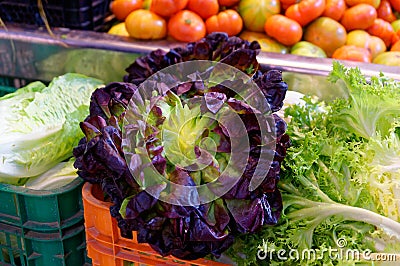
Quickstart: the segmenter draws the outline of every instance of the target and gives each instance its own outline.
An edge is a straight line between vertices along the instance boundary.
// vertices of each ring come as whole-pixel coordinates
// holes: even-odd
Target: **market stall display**
[[[399,13],[398,5],[396,1],[379,0],[375,1],[363,0],[358,1],[344,0],[305,0],[301,1],[281,0],[247,0],[227,2],[214,0],[204,1],[151,1],[150,6],[146,1],[116,0],[111,3],[111,9],[120,22],[109,31],[112,34],[132,37],[136,39],[156,39],[171,38],[175,40],[188,42],[199,40],[207,34],[214,32],[224,32],[231,36],[239,35],[247,40],[256,39],[263,43],[262,47],[264,51],[285,53],[289,52],[300,55],[318,57],[328,57],[338,59],[400,66],[397,52],[400,44]],[[146,23],[139,23],[139,19],[133,19],[142,13],[146,14]],[[363,35],[366,39],[356,41],[348,35],[357,34],[358,39]],[[296,46],[301,41],[304,49],[298,50]],[[162,31],[156,27],[157,23],[162,26]],[[388,56],[396,59],[385,60]],[[384,52],[385,56],[376,58]],[[286,48],[277,49],[278,45]],[[247,33],[241,35],[243,31]]]
[[[286,265],[290,264],[311,265],[370,263],[375,254],[382,254],[393,262],[400,261],[400,242],[398,154],[399,132],[399,83],[390,77],[400,80],[399,65],[400,26],[398,1],[381,0],[298,1],[286,0],[209,0],[205,1],[139,0],[117,0],[113,1],[67,1],[75,14],[88,15],[95,6],[105,11],[92,21],[52,29],[52,35],[46,30],[22,26],[33,22],[12,20],[24,24],[12,24],[0,14],[8,29],[0,29],[0,96],[38,95],[54,78],[69,72],[75,72],[99,79],[88,95],[99,85],[105,84],[93,94],[90,108],[85,102],[85,116],[73,119],[79,136],[74,138],[75,158],[54,162],[38,157],[50,164],[29,178],[25,175],[0,174],[0,178],[25,186],[0,185],[0,197],[5,204],[0,214],[0,264],[13,265],[134,265],[138,264],[155,265],[233,265]],[[151,75],[192,59],[220,60],[239,69],[261,88],[274,114],[273,125],[280,133],[275,137],[278,147],[271,164],[261,174],[268,175],[256,193],[243,181],[219,200],[193,207],[173,205],[180,190],[147,182],[160,173],[175,182],[189,185],[210,183],[225,165],[226,131],[202,117],[204,111],[215,115],[225,104],[240,116],[249,118],[253,113],[241,98],[222,89],[227,83],[218,80],[215,90],[207,91],[195,80],[191,86],[178,85],[165,94],[164,81],[172,82],[181,73],[179,69],[164,75],[157,95],[142,99],[134,95]],[[202,154],[208,154],[209,165],[196,175],[180,169]],[[252,152],[256,151],[257,127],[248,119],[245,135],[251,137]],[[157,103],[148,120],[144,117],[141,99]],[[49,8],[60,1],[43,1],[51,26],[57,26]],[[164,154],[184,152],[187,158],[180,161]],[[322,248],[335,248],[343,252],[333,258]],[[197,143],[193,141],[204,126],[210,127],[200,135],[208,140]],[[182,127],[186,137],[174,137],[176,125]],[[109,22],[118,22],[108,34],[97,32],[109,28]],[[120,23],[110,16],[105,26],[105,14],[111,10]],[[200,96],[205,99],[198,112],[195,107]],[[198,64],[196,75],[209,73]],[[87,183],[83,186],[73,162]],[[4,11],[8,0],[0,3],[0,12]],[[151,161],[143,160],[142,153],[149,153]],[[47,99],[65,99],[56,93]],[[42,13],[34,21],[42,26]],[[210,141],[219,145],[215,154]],[[125,156],[129,144],[134,151]],[[154,188],[155,195],[148,193],[147,187]],[[149,165],[153,165],[157,172],[149,172]],[[35,11],[39,2],[31,1]],[[186,123],[189,117],[198,123]],[[149,129],[134,131],[144,125]],[[200,147],[190,153],[192,145]],[[5,155],[2,145],[0,156]]]

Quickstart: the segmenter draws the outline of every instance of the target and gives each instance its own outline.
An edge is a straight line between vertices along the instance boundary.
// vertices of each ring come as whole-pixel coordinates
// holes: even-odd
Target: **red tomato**
[[[391,5],[396,11],[400,12],[400,1],[398,0],[389,0]]]
[[[393,12],[390,2],[387,0],[382,0],[378,8],[377,9],[378,18],[384,19],[385,20],[389,22],[392,22],[396,20],[397,19]]]
[[[219,7],[218,0],[189,0],[187,7],[189,10],[193,11],[198,14],[198,15],[204,19],[206,19],[212,16],[217,14],[219,10]]]
[[[218,0],[219,5],[222,6],[230,7],[235,5],[239,3],[241,1],[239,0]]]
[[[119,21],[124,21],[129,14],[133,11],[141,8],[143,3],[143,0],[116,0],[112,2],[111,1],[110,8],[111,11]]]
[[[302,28],[298,22],[282,15],[276,14],[268,18],[264,27],[266,33],[277,40],[281,43],[289,46],[293,45],[301,40],[303,32],[302,33]]]
[[[366,29],[374,24],[374,22],[377,17],[377,13],[376,9],[372,6],[367,4],[359,4],[350,8],[345,11],[342,18],[340,22],[346,29],[348,31],[356,29]]]
[[[206,29],[205,24],[201,17],[195,13],[191,11],[187,10],[182,10],[172,16],[168,22],[168,27],[167,25],[169,35],[170,35],[177,40],[185,42],[191,42],[198,41],[206,35]]]
[[[208,33],[215,32],[226,32],[229,36],[233,36],[239,34],[241,31],[243,27],[243,21],[239,14],[234,10],[233,9],[229,9],[219,13],[216,15],[212,16],[206,20],[205,25],[206,23],[206,28]]]
[[[325,9],[322,15],[322,16],[327,17],[329,17],[337,21],[339,21],[343,15],[345,10],[346,10],[346,5],[344,0],[326,0],[326,4]]]
[[[157,14],[165,17],[169,17],[181,10],[185,8],[188,2],[188,0],[151,0],[150,10]]]
[[[286,16],[296,21],[302,26],[304,26],[320,16],[321,16],[325,9],[325,0],[302,0],[302,1],[297,4],[296,4],[289,6],[285,13]]]
[[[384,41],[386,46],[388,47],[391,45],[393,38],[394,35],[396,35],[390,23],[382,19],[377,19],[376,18],[372,26],[370,26],[367,30],[368,33],[374,36],[376,36],[380,38]]]
[[[371,56],[370,52],[365,48],[359,47],[352,45],[346,45],[339,48],[333,53],[332,58],[342,60],[346,60],[362,62],[370,63],[372,59]]]

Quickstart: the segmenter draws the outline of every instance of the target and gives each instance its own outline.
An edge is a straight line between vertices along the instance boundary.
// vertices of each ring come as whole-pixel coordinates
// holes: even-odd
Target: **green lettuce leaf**
[[[20,179],[39,175],[53,167],[58,163],[71,157],[73,149],[83,135],[79,129],[79,123],[87,117],[91,93],[102,84],[102,81],[77,74],[70,73],[53,79],[48,87],[38,82],[32,84],[0,99],[0,119],[2,126],[0,134],[0,182],[15,183]]]

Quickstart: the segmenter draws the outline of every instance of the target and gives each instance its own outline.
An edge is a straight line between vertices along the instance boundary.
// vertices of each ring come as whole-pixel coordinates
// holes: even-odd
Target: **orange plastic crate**
[[[224,266],[229,265],[204,259],[200,259],[192,261],[188,261],[177,259],[172,256],[162,257],[147,244],[137,242],[136,236],[136,232],[133,232],[133,239],[128,239],[121,236],[116,220],[112,218],[109,211],[110,203],[103,201],[103,193],[98,185],[93,185],[89,183],[85,183],[82,190],[82,195],[84,210],[84,214],[88,257],[92,259],[92,266],[119,266],[130,265],[126,263],[132,262],[136,265],[194,265],[203,266],[207,265]]]

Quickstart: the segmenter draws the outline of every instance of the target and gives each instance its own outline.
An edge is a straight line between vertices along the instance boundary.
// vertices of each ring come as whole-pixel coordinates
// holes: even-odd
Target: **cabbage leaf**
[[[53,167],[58,163],[71,157],[73,148],[77,145],[79,140],[83,135],[79,128],[79,124],[87,115],[91,95],[94,90],[101,85],[103,81],[77,74],[70,73],[56,78],[46,87],[42,82],[34,82],[12,93],[0,98],[0,119],[1,123],[0,142],[0,182],[17,184],[20,179],[39,175]]]

